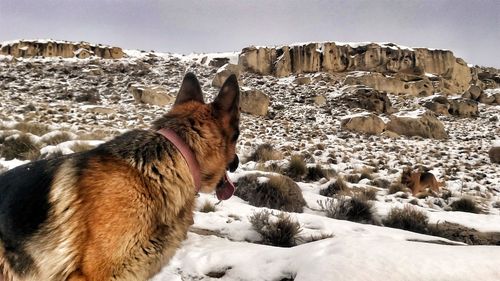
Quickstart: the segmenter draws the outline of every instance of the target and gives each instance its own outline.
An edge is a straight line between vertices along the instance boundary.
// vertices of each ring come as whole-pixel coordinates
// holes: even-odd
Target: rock
[[[442,96],[437,96],[433,97],[429,100],[424,101],[424,102],[423,106],[432,111],[438,114],[443,115],[449,115],[449,111],[450,103],[446,97]]]
[[[353,87],[346,90],[347,94],[342,97],[343,101],[351,108],[361,108],[379,113],[383,113],[390,114],[396,112],[391,103],[386,93],[382,93],[370,88],[362,87]]]
[[[214,67],[219,68],[230,62],[230,59],[226,57],[215,57],[217,58],[212,58],[210,62],[209,61],[209,66],[210,66]]]
[[[11,42],[8,44],[1,45],[0,51],[0,55],[10,55],[17,58],[20,57],[33,57],[37,56],[48,57],[57,57],[70,58],[74,57],[81,58],[87,58],[93,55],[105,59],[119,59],[124,57],[125,55],[121,48],[102,45],[97,45],[84,42],[57,41],[53,40],[20,40]]]
[[[475,85],[470,85],[468,89],[464,94],[469,94],[471,99],[476,100],[477,100],[483,91],[482,90],[482,89]]]
[[[400,135],[413,136],[420,136],[426,138],[444,139],[449,138],[442,123],[436,118],[432,112],[428,111],[417,110],[412,112],[401,112],[396,115],[391,115],[389,121],[386,126],[386,130],[394,132]]]
[[[381,73],[357,73],[354,75],[350,75],[346,77],[344,84],[351,85],[363,85],[374,89],[380,91],[395,95],[408,95],[424,97],[431,95],[434,91],[432,83],[427,77],[422,77],[412,81],[405,81],[399,78],[385,75]]]
[[[273,72],[273,66],[276,59],[276,49],[272,48],[258,48],[251,46],[253,47],[244,48],[239,56],[239,65],[243,67],[247,71],[254,72],[263,75],[271,75]]]
[[[484,92],[483,91],[479,97],[478,101],[481,103],[482,103],[490,105],[495,102],[496,102],[496,97],[494,95],[488,94]]]
[[[117,112],[114,109],[106,107],[100,106],[86,106],[84,109],[88,112],[100,114],[113,114]]]
[[[341,120],[341,129],[345,130],[349,130],[363,133],[372,134],[379,134],[383,132],[385,128],[385,124],[381,118],[374,114],[370,113],[364,113],[362,114],[347,116]]]
[[[448,112],[453,115],[461,117],[475,117],[479,116],[478,103],[475,101],[470,99],[456,98],[454,99],[450,99],[449,102],[449,107]]]
[[[260,90],[256,90],[250,89],[252,90],[242,90],[240,98],[240,103],[241,111],[249,114],[261,116],[265,116],[268,112],[270,102],[270,98]]]
[[[239,80],[240,74],[240,66],[228,63],[223,66],[217,70],[217,72],[212,82],[212,86],[219,88],[222,87],[223,84],[230,75],[235,74],[238,78]]]
[[[318,95],[313,98],[314,105],[315,104],[319,106],[322,106],[326,104],[326,98],[322,95]]]
[[[134,98],[135,102],[161,106],[172,104],[175,100],[175,95],[170,93],[165,89],[159,86],[147,86],[135,84],[131,84],[128,88],[129,92],[131,92]]]
[[[391,81],[391,88],[398,89],[402,87],[417,88],[411,91],[413,95],[429,95],[433,93],[433,88],[424,74],[436,76],[436,88],[447,94],[454,93],[462,93],[469,88],[472,77],[470,69],[462,59],[455,57],[451,51],[420,48],[406,48],[391,43],[381,44],[370,43],[366,44],[340,44],[332,42],[316,43],[295,44],[290,46],[270,47],[254,47],[244,48],[239,57],[239,63],[244,70],[254,72],[263,75],[273,75],[280,77],[303,73],[326,72],[367,71],[390,75],[397,73],[402,73],[419,77],[419,81],[395,81]],[[391,93],[392,91],[368,85],[373,88]],[[399,90],[395,93],[403,93],[408,92]],[[424,85],[428,85],[429,89],[423,89]]]
[[[302,77],[304,76],[295,78],[294,83],[298,85],[306,85],[311,83],[311,78],[309,77]]]
[[[490,160],[493,164],[494,163],[500,164],[500,145],[499,143],[496,147],[495,145],[491,147],[488,153],[490,158]]]

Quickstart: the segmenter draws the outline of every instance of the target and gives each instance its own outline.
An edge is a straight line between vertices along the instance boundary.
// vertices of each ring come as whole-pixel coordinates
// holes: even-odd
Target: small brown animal
[[[236,144],[239,134],[239,89],[236,76],[229,77],[212,103],[206,105],[198,81],[194,74],[188,73],[184,78],[179,93],[171,110],[153,123],[152,130],[132,130],[89,151],[31,162],[0,174],[0,278],[17,281],[107,281],[146,280],[152,277],[168,262],[187,235],[188,228],[193,222],[193,213],[196,191],[211,192],[215,190],[220,199],[227,199],[235,189],[227,180],[226,169],[233,171],[238,167],[238,158],[235,153]]]
[[[433,174],[429,172],[413,171],[409,168],[404,168],[401,179],[401,183],[408,187],[412,190],[413,196],[423,191],[428,188],[435,192],[439,192],[439,188],[444,186],[444,182],[438,182]]]

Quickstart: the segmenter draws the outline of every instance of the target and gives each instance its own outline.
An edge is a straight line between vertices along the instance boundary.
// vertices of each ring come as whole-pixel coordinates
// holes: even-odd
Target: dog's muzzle
[[[216,194],[218,199],[221,200],[226,200],[230,198],[234,193],[235,192],[235,188],[234,184],[229,178],[227,172],[226,172],[224,176],[217,185],[216,188]],[[239,159],[237,155],[235,153],[235,156],[232,162],[227,166],[227,170],[231,171],[229,172],[234,172],[237,168],[239,164]]]

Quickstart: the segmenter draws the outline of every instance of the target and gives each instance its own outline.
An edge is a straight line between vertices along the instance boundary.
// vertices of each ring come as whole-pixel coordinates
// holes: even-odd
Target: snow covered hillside
[[[374,73],[362,71],[301,73],[282,77],[256,74],[237,67],[238,53],[178,55],[130,50],[126,50],[122,59],[40,57],[26,58],[0,57],[0,172],[33,160],[89,149],[129,129],[146,128],[163,113],[167,111],[185,73],[191,71],[198,76],[207,100],[211,100],[218,91],[214,77],[237,71],[242,91],[248,94],[250,107],[242,115],[238,154],[242,162],[236,172],[230,175],[239,189],[235,197],[218,204],[213,194],[202,194],[198,197],[194,223],[186,240],[173,259],[153,280],[490,280],[500,280],[500,164],[494,163],[494,147],[500,147],[500,106],[494,99],[500,95],[496,73],[476,75],[477,83],[466,92],[447,94],[433,92],[425,96],[387,94],[361,83],[368,75],[380,75],[392,84],[397,79],[410,88],[423,81],[431,86],[444,80],[430,73],[423,73],[424,78],[400,74]],[[437,192],[430,190],[414,195],[401,177],[405,168],[432,173],[443,186]],[[264,114],[252,110],[263,108]]]

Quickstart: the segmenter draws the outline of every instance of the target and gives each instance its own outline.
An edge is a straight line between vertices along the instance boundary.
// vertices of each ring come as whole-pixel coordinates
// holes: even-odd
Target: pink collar
[[[197,194],[200,190],[201,186],[201,175],[199,164],[190,148],[173,130],[167,128],[163,128],[157,131],[157,132],[164,136],[168,140],[174,144],[174,145],[180,152],[185,159],[187,163],[194,180],[195,188]]]

